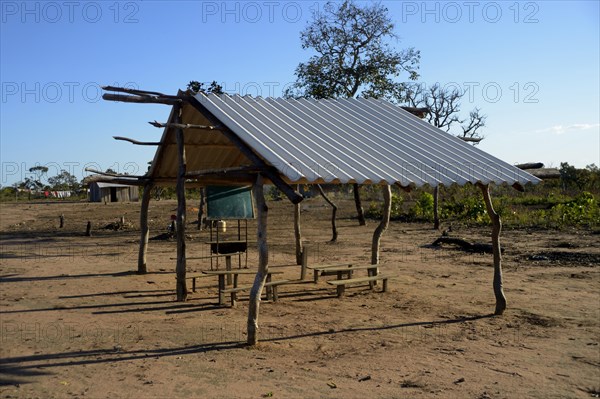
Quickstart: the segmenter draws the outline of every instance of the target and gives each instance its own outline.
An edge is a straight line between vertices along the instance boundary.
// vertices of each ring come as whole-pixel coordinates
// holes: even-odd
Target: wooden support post
[[[206,191],[205,187],[201,187],[200,190],[200,200],[198,212],[198,222],[197,229],[201,231],[203,230],[203,225],[205,216],[204,215],[204,209],[206,202]]]
[[[391,190],[390,186],[386,184],[382,188],[384,199],[383,215],[381,221],[375,230],[373,235],[372,246],[372,250],[371,265],[379,264],[379,257],[380,239],[383,234],[387,229],[389,225],[391,210]]]
[[[185,188],[186,160],[184,136],[184,131],[181,129],[176,129],[177,148],[178,158],[178,171],[176,187],[177,199],[177,258],[176,269],[177,283],[176,287],[177,301],[185,301],[187,298],[186,273],[186,253],[185,230],[186,209]],[[175,123],[180,123],[182,107],[178,104],[174,106]]]
[[[227,255],[229,256],[226,256],[226,269],[227,271],[231,271],[232,269],[232,262],[231,255]],[[230,286],[232,285],[232,276],[233,275],[229,274],[227,276],[227,285]]]
[[[435,230],[439,230],[440,225],[439,212],[439,185],[436,185],[434,189],[434,195],[433,193],[434,201],[434,207],[433,211],[434,215],[434,228]]]
[[[296,264],[301,266],[302,262],[302,256],[303,248],[301,232],[300,223],[300,218],[301,214],[300,203],[296,204],[293,204],[294,208],[294,226],[295,242]],[[296,185],[296,191],[299,191],[299,185]]]
[[[87,221],[86,230],[85,236],[91,237],[93,235],[91,234],[92,226],[91,221]]]
[[[141,232],[138,259],[138,267],[137,274],[143,274],[147,273],[147,251],[149,236],[148,216],[149,204],[151,196],[151,191],[153,187],[153,183],[146,183],[143,190],[140,214],[140,228]]]
[[[493,286],[496,302],[495,310],[494,314],[498,315],[502,315],[507,305],[506,298],[503,291],[503,284],[501,258],[501,250],[499,238],[501,231],[502,225],[500,217],[494,210],[489,191],[489,185],[478,184],[482,192],[488,214],[492,222],[492,244],[494,268]]]
[[[332,237],[331,242],[335,242],[337,241],[338,233],[336,223],[336,214],[338,209],[337,205],[330,200],[325,193],[322,188],[321,185],[317,185],[320,194],[325,200],[332,208],[332,215],[331,219],[332,227]]]
[[[253,191],[257,212],[257,235],[258,257],[258,270],[250,294],[247,327],[247,341],[248,345],[256,345],[258,342],[258,321],[259,309],[262,292],[268,273],[268,255],[267,232],[267,221],[268,209],[265,201],[263,187],[263,177],[259,174],[253,187]]]
[[[59,217],[59,228],[63,228],[64,226],[64,216],[62,213]]]
[[[305,280],[306,276],[307,268],[308,250],[305,246],[302,253],[301,273],[300,278],[303,282]]]
[[[360,185],[354,182],[353,187],[353,191],[356,209],[357,211],[357,216],[359,223],[359,225],[363,226],[366,225],[366,222],[360,196]]]

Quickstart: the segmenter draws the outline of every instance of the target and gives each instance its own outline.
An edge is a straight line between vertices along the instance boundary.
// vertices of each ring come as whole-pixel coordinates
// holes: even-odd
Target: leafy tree
[[[289,96],[300,97],[325,98],[354,97],[358,95],[365,97],[381,97],[393,92],[401,91],[405,84],[394,80],[404,72],[408,74],[409,79],[414,80],[418,78],[417,71],[421,54],[413,48],[398,51],[392,48],[387,41],[398,38],[394,31],[394,25],[385,7],[380,4],[374,4],[361,7],[351,0],[347,0],[340,4],[329,2],[325,4],[323,12],[313,12],[313,19],[301,34],[302,47],[317,52],[307,62],[299,64],[296,70],[297,81],[285,94]]]
[[[407,84],[396,81],[399,76],[406,73],[409,80],[416,80],[420,56],[419,51],[410,48],[398,51],[389,45],[389,41],[398,38],[394,31],[394,24],[389,16],[387,8],[378,3],[362,6],[358,5],[351,0],[347,0],[342,3],[327,2],[322,12],[318,11],[313,13],[312,20],[301,34],[301,43],[303,48],[312,50],[316,53],[306,62],[300,63],[295,70],[296,82],[283,93],[287,97],[309,97],[319,99],[329,98],[380,97],[402,92]],[[362,225],[366,224],[359,193],[359,184],[354,184],[354,193],[359,222]]]
[[[220,86],[216,81],[212,81],[205,89],[205,83],[197,81],[190,81],[187,86],[187,89],[194,93],[198,93],[201,92],[205,94],[211,94],[209,93],[219,94],[224,94],[221,84]]]
[[[62,170],[59,174],[53,177],[48,178],[48,182],[53,190],[77,190],[79,187],[79,183],[76,177],[72,175],[67,171]]]

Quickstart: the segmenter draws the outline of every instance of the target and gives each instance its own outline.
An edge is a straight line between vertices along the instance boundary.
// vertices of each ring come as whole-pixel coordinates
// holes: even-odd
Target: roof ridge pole
[[[250,294],[247,327],[247,344],[254,347],[258,342],[258,319],[261,296],[268,272],[268,255],[267,232],[267,223],[268,209],[264,195],[264,181],[262,175],[259,173],[253,187],[253,193],[257,211],[257,235],[258,257],[258,268]]]
[[[373,235],[372,246],[372,251],[371,264],[375,265],[379,264],[379,253],[381,236],[382,236],[389,226],[390,219],[391,213],[391,187],[388,183],[382,186],[382,190],[384,198],[383,213],[382,218],[379,224],[375,230]]]
[[[179,165],[178,170],[176,186],[177,200],[177,216],[176,220],[177,226],[177,252],[176,275],[176,287],[177,301],[182,302],[187,299],[186,274],[186,253],[185,230],[186,210],[185,187],[186,163],[185,145],[184,138],[184,133],[183,129],[177,128],[176,133],[178,160]],[[174,117],[175,123],[180,123],[181,119],[182,108],[180,104],[174,104]]]
[[[149,238],[148,213],[151,196],[151,191],[154,186],[153,182],[149,181],[144,184],[144,187],[140,212],[140,226],[141,234],[138,261],[138,267],[137,274],[147,274],[147,250]]]
[[[503,291],[503,284],[501,258],[501,250],[499,238],[502,226],[501,219],[498,213],[494,210],[489,190],[489,184],[486,185],[479,183],[477,185],[479,186],[482,192],[487,211],[492,223],[492,244],[494,268],[493,287],[496,300],[495,315],[502,315],[507,305],[506,298]]]

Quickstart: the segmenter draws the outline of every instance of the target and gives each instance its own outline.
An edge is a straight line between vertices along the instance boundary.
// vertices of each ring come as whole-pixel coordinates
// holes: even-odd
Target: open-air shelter
[[[173,106],[168,121],[151,123],[164,129],[160,142],[144,142],[121,137],[116,138],[140,145],[156,145],[157,149],[149,171],[136,179],[144,188],[141,210],[141,236],[138,266],[140,272],[146,271],[146,254],[148,239],[147,215],[151,188],[156,185],[176,185],[178,202],[177,223],[177,300],[186,299],[185,206],[184,187],[214,185],[252,185],[257,211],[257,239],[259,262],[254,285],[251,289],[248,322],[248,343],[257,343],[257,319],[259,302],[268,269],[267,242],[267,211],[262,185],[270,183],[279,188],[292,203],[297,204],[304,198],[293,186],[299,184],[346,184],[350,183],[380,185],[384,195],[384,216],[373,237],[373,262],[378,262],[379,240],[389,221],[390,186],[395,185],[407,190],[425,185],[473,184],[480,187],[492,222],[492,241],[494,256],[493,286],[496,299],[496,314],[502,314],[506,306],[502,285],[501,257],[499,239],[501,224],[498,214],[494,211],[489,193],[489,184],[507,184],[522,192],[525,183],[538,183],[539,179],[433,126],[398,106],[383,100],[362,98],[321,100],[273,98],[181,92],[175,95],[111,87],[106,87],[104,97],[108,100],[139,103],[160,103]],[[103,176],[108,181],[119,182],[122,176]]]

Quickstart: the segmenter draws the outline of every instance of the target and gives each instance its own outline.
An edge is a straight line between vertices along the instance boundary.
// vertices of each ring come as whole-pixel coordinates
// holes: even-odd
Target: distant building
[[[89,185],[88,198],[90,202],[137,202],[139,198],[138,186],[111,183],[97,182],[91,182]]]

